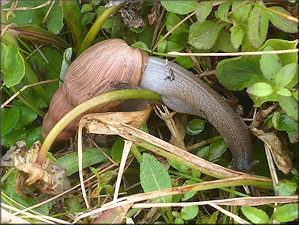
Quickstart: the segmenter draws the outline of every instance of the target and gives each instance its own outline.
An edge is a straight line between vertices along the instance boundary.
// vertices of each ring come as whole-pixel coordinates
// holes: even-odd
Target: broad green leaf
[[[279,195],[277,196],[289,196],[294,195],[296,191],[298,188],[298,184],[292,181],[288,180],[282,180],[281,182],[280,180],[278,184],[274,186],[275,193]]]
[[[169,42],[168,40],[167,45],[165,52],[175,51],[179,52],[185,48],[185,45],[184,44],[180,44],[170,41]]]
[[[65,155],[57,159],[57,163],[66,169],[66,175],[69,176],[73,174],[79,170],[78,161],[78,152],[76,151]],[[83,168],[93,165],[97,163],[101,163],[107,161],[107,157],[106,156],[102,154],[100,150],[96,148],[88,148],[83,150],[83,163],[82,161]],[[106,148],[101,147],[102,151],[109,156],[110,156],[110,150]]]
[[[3,109],[2,108],[1,119],[1,136],[3,136],[9,133],[16,125],[19,120],[20,116],[20,109],[16,107],[13,108]]]
[[[14,130],[11,132],[2,137],[2,145],[8,147],[12,145],[16,142],[20,140],[24,140],[28,146],[32,146],[33,143],[38,140],[42,140],[42,126],[38,126],[38,127],[29,128],[18,130]]]
[[[25,74],[25,63],[23,58],[18,49],[12,45],[7,46],[3,43],[1,43],[1,71],[3,78],[3,79],[5,86],[9,88],[19,83],[24,76]]]
[[[196,135],[202,132],[203,128],[204,130],[206,120],[200,119],[194,119],[190,121],[187,125],[187,134],[192,135]]]
[[[275,90],[278,95],[289,97],[292,96],[291,90],[290,92],[288,89],[287,89],[283,87],[276,87]]]
[[[176,13],[182,15],[193,12],[195,11],[197,2],[194,0],[183,1],[183,0],[178,1],[178,0],[173,1],[165,0],[161,0],[161,3],[164,8],[169,12],[171,12]]]
[[[223,3],[219,5],[218,9],[215,13],[216,16],[223,21],[230,23],[231,23],[230,19],[228,17],[229,10],[232,3],[229,1],[225,2],[223,2]]]
[[[275,83],[280,86],[283,87],[287,86],[293,79],[296,74],[297,70],[297,64],[295,63],[291,63],[282,67],[278,72],[275,77]]]
[[[216,75],[220,83],[228,90],[234,91],[241,90],[255,83],[263,80],[261,73],[256,65],[240,57],[235,57],[237,58],[225,59],[219,62],[216,68]]]
[[[267,224],[269,222],[269,218],[267,214],[263,211],[259,209],[249,206],[242,206],[241,209],[242,213],[253,223],[258,224]]]
[[[192,198],[197,192],[195,191],[191,191],[193,192],[185,192],[183,195],[181,200],[184,201],[186,201]],[[188,180],[183,184],[186,185],[192,185],[198,183],[192,180]]]
[[[213,142],[209,147],[209,152],[208,159],[209,161],[213,161],[217,159],[225,152],[228,147],[227,143],[223,140],[218,140],[220,141]]]
[[[61,6],[58,1],[55,1],[55,2],[49,14],[48,20],[47,23],[47,29],[51,32],[55,34],[59,34],[64,25],[63,20],[63,11]]]
[[[258,82],[248,87],[247,92],[250,94],[255,95],[259,97],[264,97],[269,95],[273,93],[274,90],[273,89],[269,84],[262,82]]]
[[[182,208],[181,213],[181,217],[185,220],[190,220],[196,217],[199,211],[199,209],[197,205],[193,205],[195,206],[186,206]]]
[[[244,38],[244,32],[241,26],[232,26],[230,29],[231,34],[230,38],[231,42],[236,50],[237,49],[238,49],[242,43],[242,42]]]
[[[253,106],[256,107],[260,107],[263,103],[268,102],[274,102],[279,100],[280,96],[275,92],[273,92],[273,93],[267,96],[261,97],[255,95],[249,94],[250,98],[253,100],[254,104]]]
[[[298,121],[298,103],[293,97],[289,97],[281,96],[279,98],[279,103],[281,107],[284,111],[289,116],[293,119],[297,121]]]
[[[174,27],[181,21],[180,17],[173,13],[168,13],[167,18],[166,16],[166,21],[165,23],[167,31],[169,31]],[[185,23],[183,23],[175,29],[172,33],[173,34],[188,33],[189,30],[188,29]]]
[[[282,67],[282,64],[280,59],[277,54],[264,54],[261,56],[260,63],[260,68],[262,72],[264,77],[269,81],[273,83],[275,83],[275,79],[276,75]],[[273,51],[274,49],[270,46],[266,46],[263,51]]]
[[[299,208],[297,203],[289,203],[291,204],[286,204],[282,206],[279,206],[273,214],[273,219],[277,221],[282,223],[294,221],[295,219],[299,218]]]
[[[267,11],[268,13],[270,22],[276,27],[281,30],[288,33],[297,33],[298,31],[298,23],[295,22],[282,16],[269,11]],[[291,15],[288,11],[283,8],[279,6],[273,6],[268,8],[284,14],[288,16]]]
[[[84,14],[82,20],[82,25],[84,26],[90,23],[91,23],[94,18],[96,14],[97,13],[88,12]]]
[[[191,45],[197,49],[209,49],[213,47],[218,37],[219,31],[220,33],[221,28],[219,25],[212,21],[207,20],[202,23],[196,22],[195,23],[191,25],[189,33],[188,42]]]
[[[203,23],[201,22],[205,21],[208,16],[212,10],[213,6],[213,1],[203,1],[199,2],[196,6],[195,14],[198,22]]]
[[[142,156],[142,162],[140,165],[140,177],[141,185],[144,191],[144,192],[148,192],[162,190],[172,187],[171,183],[171,179],[167,171],[163,165],[154,157],[150,154],[144,153]],[[152,200],[155,202],[171,202],[172,196],[167,196],[159,198]]]
[[[201,224],[217,224],[218,214],[219,216],[219,211],[215,211],[212,215],[204,216],[206,217],[201,218]]]
[[[176,62],[182,66],[187,69],[189,69],[193,67],[193,63],[191,59],[189,57],[181,56],[183,57],[178,57],[176,58]]]
[[[173,160],[168,159],[169,164],[174,168],[180,172],[182,173],[189,174],[190,174],[190,168],[187,166],[183,164],[177,162]]]
[[[147,52],[151,52],[151,51],[148,46],[144,43],[139,41],[140,42],[136,42],[130,46],[133,48],[138,48],[142,50]]]
[[[159,53],[163,53],[165,50],[167,46],[167,40],[166,39],[162,39],[164,40],[158,45],[157,49]]]
[[[299,101],[299,91],[297,90],[296,90],[292,92],[292,96],[298,101]]]
[[[187,43],[189,33],[181,33],[179,34],[173,34],[169,36],[169,41],[173,42],[178,44]],[[189,32],[189,30],[187,31]]]
[[[122,155],[124,144],[124,139],[120,137],[118,137],[114,143],[111,150],[111,155],[112,159],[116,162],[120,162],[122,157]]]
[[[232,11],[234,11],[233,15],[237,20],[241,22],[245,22],[247,19],[252,8],[251,4],[247,4],[240,7],[238,6],[244,2],[240,1],[233,1],[232,4]],[[236,10],[234,9],[239,8]]]
[[[72,213],[76,212],[80,212],[82,209],[80,202],[77,196],[71,195],[67,197],[64,201],[65,204],[68,210]]]
[[[21,25],[33,25],[38,27],[42,24],[45,14],[46,11],[44,7],[35,9],[30,9],[41,5],[41,1],[18,1],[16,6],[17,8],[22,7],[28,8],[31,10],[14,10],[13,13],[10,13],[8,18],[8,22],[16,24],[20,26]],[[10,7],[10,3],[4,6],[9,7]]]
[[[278,118],[277,119],[277,123],[273,122],[274,126],[277,130],[286,131],[296,131],[298,128],[298,123],[293,119],[286,114],[279,114]],[[276,115],[275,113],[274,115]],[[273,117],[274,119],[274,116]]]
[[[81,11],[80,9],[81,13],[85,13],[91,11],[93,8],[91,4],[85,4],[81,7]]]
[[[259,7],[255,6],[254,7],[249,16],[248,21],[248,33],[249,39],[254,47],[258,48],[265,42],[267,33],[268,33],[268,25],[269,21],[267,12],[263,9]]]
[[[36,119],[37,118],[37,114],[29,108],[27,107],[18,107],[20,111],[20,117],[17,124],[16,125],[15,129],[17,129],[17,127],[21,127],[30,123]]]
[[[216,51],[229,52],[237,52],[237,49],[235,49],[231,41],[230,32],[225,29],[221,29],[219,33],[218,37],[215,44],[212,49],[213,51],[218,52]]]

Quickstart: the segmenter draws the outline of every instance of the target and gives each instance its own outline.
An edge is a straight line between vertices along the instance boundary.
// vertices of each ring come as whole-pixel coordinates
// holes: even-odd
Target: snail
[[[145,89],[153,91],[161,95],[163,103],[176,112],[189,114],[199,116],[208,120],[219,132],[227,143],[235,161],[235,168],[240,171],[245,172],[251,172],[252,163],[252,145],[249,133],[243,120],[226,102],[223,98],[190,71],[171,61],[166,64],[164,59],[149,56],[140,49],[131,48],[126,42],[120,39],[112,39],[103,41],[92,46],[85,51],[70,65],[65,76],[63,85],[56,91],[51,100],[50,105],[43,122],[43,136],[45,137],[54,125],[68,112],[79,104],[94,96],[98,95],[108,90],[109,86],[114,82],[127,82]],[[57,140],[65,140],[69,139],[76,129],[76,125],[81,118],[77,118],[62,131]],[[90,112],[101,112],[117,110],[121,102],[114,102],[103,106],[92,109]]]

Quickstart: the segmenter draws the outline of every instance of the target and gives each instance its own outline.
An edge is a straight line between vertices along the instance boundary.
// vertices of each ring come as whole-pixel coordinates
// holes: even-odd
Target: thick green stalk
[[[99,15],[94,23],[90,29],[85,37],[83,42],[79,50],[77,55],[81,54],[82,52],[92,45],[92,43],[94,40],[96,36],[100,31],[102,27],[105,23],[117,10],[123,6],[123,4],[121,4],[116,6],[104,9],[100,15]]]
[[[46,157],[48,151],[56,138],[62,131],[66,126],[76,118],[89,110],[97,106],[109,103],[110,102],[119,100],[138,99],[146,99],[150,100],[161,101],[161,96],[154,92],[147,90],[118,90],[116,91],[108,92],[92,98],[82,103],[76,107],[68,113],[54,126],[45,139],[40,151],[40,152],[35,164],[42,165]]]

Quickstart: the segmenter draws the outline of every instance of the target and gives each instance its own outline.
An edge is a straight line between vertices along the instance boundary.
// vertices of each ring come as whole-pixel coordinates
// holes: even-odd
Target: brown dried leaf
[[[252,127],[251,130],[255,136],[256,136],[261,140],[268,146],[271,151],[274,160],[276,165],[279,169],[281,171],[285,174],[288,174],[291,170],[293,166],[292,159],[293,154],[292,153],[287,147],[286,141],[273,132],[266,133],[263,131]]]
[[[80,120],[80,124],[85,124],[88,133],[106,134],[110,135],[114,135],[114,134],[119,131],[115,128],[123,126],[121,124],[125,124],[138,128],[147,120],[151,112],[152,108],[153,107],[147,107],[146,109],[138,111],[130,112],[116,112],[98,113],[94,113],[86,115]]]

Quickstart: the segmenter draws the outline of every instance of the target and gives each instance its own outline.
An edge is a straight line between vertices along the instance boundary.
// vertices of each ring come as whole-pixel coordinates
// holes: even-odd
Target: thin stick
[[[176,52],[172,51],[167,53],[167,55],[180,56],[246,56],[255,55],[274,54],[280,54],[295,53],[299,51],[298,49],[286,49],[288,50],[284,50],[266,51],[247,52],[241,52],[223,53],[184,53]]]
[[[53,80],[42,81],[40,82],[28,85],[26,85],[23,87],[17,92],[13,95],[6,101],[1,105],[1,109],[5,107],[8,104],[17,96],[26,89],[30,87],[31,87],[43,84],[52,82],[56,82],[60,80],[57,79],[53,79]]]

